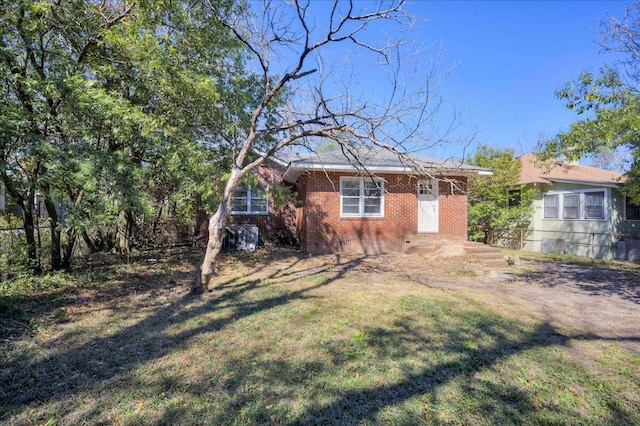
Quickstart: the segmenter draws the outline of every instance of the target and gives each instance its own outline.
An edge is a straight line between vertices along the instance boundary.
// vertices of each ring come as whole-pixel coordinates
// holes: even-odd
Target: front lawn
[[[534,317],[515,317],[460,290],[435,288],[408,279],[406,274],[384,268],[373,258],[304,257],[295,253],[262,251],[252,255],[224,256],[215,292],[196,297],[187,293],[200,252],[181,251],[143,256],[130,264],[93,265],[72,273],[26,284],[4,284],[0,294],[0,422],[11,424],[324,424],[640,424],[640,358],[612,341],[590,340],[586,335],[574,336]]]

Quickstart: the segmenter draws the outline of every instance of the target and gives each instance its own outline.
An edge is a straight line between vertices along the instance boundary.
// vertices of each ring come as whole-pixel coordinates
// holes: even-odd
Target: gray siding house
[[[624,260],[640,260],[640,207],[635,204],[620,191],[625,177],[621,174],[594,167],[553,161],[539,162],[532,153],[518,158],[522,163],[522,170],[519,182],[520,188],[533,188],[535,193],[533,204],[533,211],[528,229],[522,231],[519,240],[520,248],[527,251],[568,253],[595,258],[614,258]],[[517,200],[520,189],[511,189],[511,200]]]

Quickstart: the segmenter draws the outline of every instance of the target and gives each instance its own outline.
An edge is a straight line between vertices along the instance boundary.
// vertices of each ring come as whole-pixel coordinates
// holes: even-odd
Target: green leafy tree
[[[629,178],[625,185],[627,192],[636,202],[640,201],[640,92],[640,52],[638,48],[640,41],[640,2],[636,1],[627,6],[623,20],[611,17],[601,23],[601,45],[605,51],[618,53],[624,56],[618,67],[612,65],[603,68],[597,73],[583,71],[576,80],[568,82],[556,95],[565,102],[569,109],[576,112],[579,118],[567,131],[559,133],[557,137],[547,143],[539,156],[545,159],[563,157],[569,160],[577,160],[588,154],[598,155],[618,150],[629,153],[627,165]]]
[[[37,271],[41,263],[35,236],[36,193],[42,197],[51,227],[51,268],[56,269],[68,267],[75,242],[82,237],[92,251],[114,247],[125,252],[131,247],[133,231],[156,206],[167,199],[192,204],[210,199],[217,181],[206,177],[226,173],[231,163],[229,152],[234,150],[233,129],[249,122],[251,108],[257,104],[257,78],[244,71],[245,49],[218,20],[215,13],[236,13],[243,7],[241,3],[220,0],[204,7],[201,2],[177,1],[110,2],[13,0],[0,3],[0,154],[2,162],[0,176],[10,196],[22,209],[29,257]]]
[[[517,186],[522,166],[521,162],[514,156],[514,150],[491,148],[485,145],[480,145],[471,161],[471,164],[493,170],[493,176],[471,177],[469,181],[469,188],[468,233],[470,239],[490,244],[496,244],[502,239],[507,237],[516,229],[526,225],[532,212],[533,190],[526,190]],[[513,190],[518,191],[516,196]]]

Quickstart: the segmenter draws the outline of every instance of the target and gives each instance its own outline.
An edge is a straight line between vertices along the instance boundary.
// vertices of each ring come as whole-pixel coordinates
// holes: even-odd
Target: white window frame
[[[432,195],[437,196],[437,179],[426,179],[419,182],[418,187],[418,195]]]
[[[571,190],[561,191],[550,191],[543,195],[543,204],[542,208],[543,212],[543,220],[555,220],[578,221],[604,221],[609,220],[610,214],[610,191],[606,188],[594,188],[590,189]],[[600,192],[603,193],[603,217],[595,218],[587,218],[587,208],[586,204],[587,194]],[[579,200],[578,214],[578,218],[565,218],[564,207],[564,195],[577,195]],[[557,196],[558,203],[557,206],[558,215],[555,217],[545,217],[545,196]]]
[[[258,185],[263,193],[264,197],[259,199],[264,199],[266,202],[266,211],[253,211],[252,206],[252,200],[253,196],[252,190],[252,186],[254,187],[257,185],[247,185],[241,184],[236,188],[246,188],[247,192],[247,210],[233,210],[233,203],[230,214],[235,215],[269,215],[268,187],[262,185]],[[235,196],[235,189],[232,198],[232,200]]]
[[[585,220],[604,220],[606,214],[605,213],[605,201],[606,193],[603,191],[598,191],[586,191],[584,194],[584,214]],[[599,217],[588,217],[588,205],[587,203],[588,195],[594,193],[602,193],[602,215]]]
[[[354,217],[384,217],[384,193],[385,195],[384,186],[384,180],[379,178],[365,177],[358,177],[342,176],[340,179],[340,216],[345,218]],[[365,213],[364,209],[365,205],[365,180],[371,181],[372,180],[380,186],[380,213]],[[344,213],[343,202],[344,198],[343,193],[343,187],[345,182],[358,182],[359,186],[358,205],[358,213]]]
[[[562,208],[562,219],[567,220],[580,220],[582,216],[582,210],[584,207],[583,197],[580,193],[576,192],[567,192],[562,194],[561,200]],[[577,197],[577,205],[573,206],[567,205],[569,204],[565,202],[568,197]],[[567,208],[575,209],[575,217],[567,214]]]
[[[555,193],[548,193],[543,195],[543,218],[546,219],[557,219],[559,218],[560,210],[560,195]],[[546,201],[547,197],[552,198],[550,197],[555,197],[556,201],[556,205],[554,206],[556,210],[556,214],[553,216],[547,216],[546,213]]]

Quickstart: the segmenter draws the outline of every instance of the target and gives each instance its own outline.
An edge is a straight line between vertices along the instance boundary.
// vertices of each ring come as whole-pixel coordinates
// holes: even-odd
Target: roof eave
[[[618,182],[596,181],[589,181],[573,180],[565,179],[549,178],[550,181],[560,183],[565,183],[592,186],[609,187],[613,188],[622,186],[623,184],[622,182]]]
[[[541,178],[538,178],[540,177],[528,180],[519,180],[516,185],[520,185],[537,184],[539,183],[544,184],[551,184],[553,183],[549,180]]]
[[[402,166],[378,166],[364,167],[330,164],[304,164],[292,162],[289,167],[290,170],[298,170],[302,171],[313,170],[321,170],[339,172],[350,172],[348,173],[363,171],[403,174],[414,173],[419,174],[419,169]],[[443,167],[424,167],[425,170],[437,173],[451,175],[493,175],[493,171],[486,169],[472,169]]]

